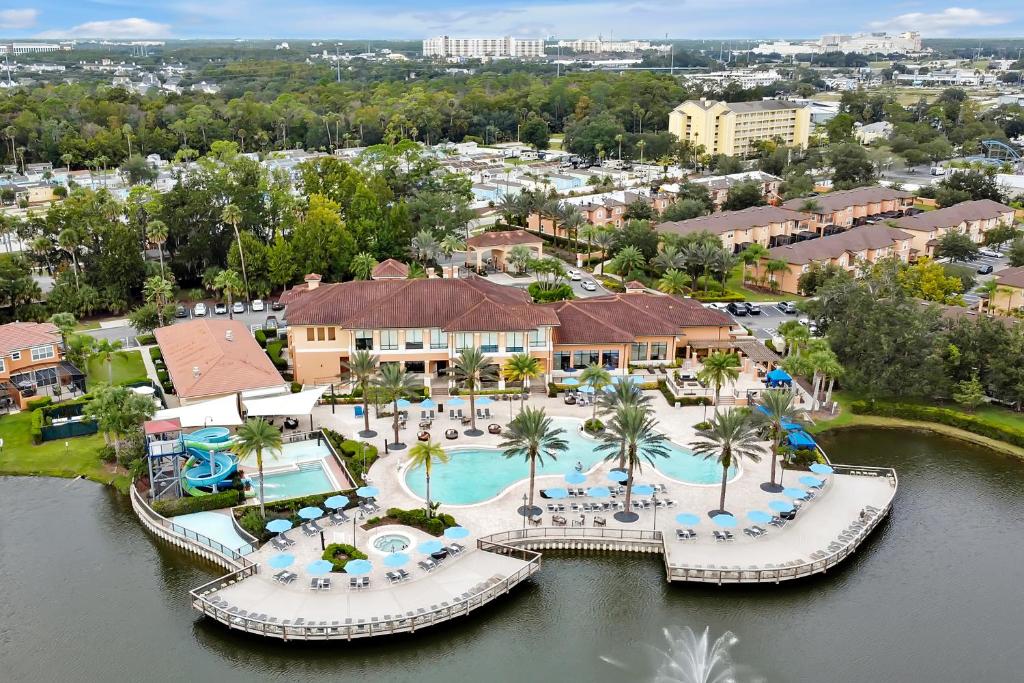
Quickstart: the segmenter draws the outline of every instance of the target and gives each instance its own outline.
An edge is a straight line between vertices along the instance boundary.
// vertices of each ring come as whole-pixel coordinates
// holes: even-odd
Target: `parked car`
[[[980,255],[992,258],[1000,258],[1004,255],[1002,253],[993,249],[987,247],[983,247],[978,250]]]
[[[195,304],[193,311],[194,316],[199,317],[203,317],[208,313],[206,303],[200,302]]]
[[[183,305],[178,305],[175,310],[175,318],[184,318],[188,317],[188,312],[187,308]]]
[[[279,327],[279,323],[277,317],[273,315],[268,315],[263,326],[264,330],[268,332],[276,332]]]
[[[261,312],[265,310],[265,306],[264,302],[260,299],[256,299],[251,301],[250,307],[253,312]]]
[[[795,315],[798,311],[795,305],[792,302],[784,301],[778,304],[777,307],[779,311],[785,314],[791,315]]]
[[[993,271],[993,266],[990,264],[983,264],[977,268],[977,273],[983,275],[991,274]]]
[[[571,281],[581,281],[582,277],[581,273],[577,270],[573,269],[567,269],[567,275]]]
[[[228,310],[227,305],[222,302],[217,302],[214,307],[214,314],[219,315],[227,314]]]
[[[762,311],[760,307],[756,304],[749,302],[745,302],[745,306],[748,314],[753,315],[760,315]]]
[[[270,307],[272,311],[277,311],[284,310],[285,304],[279,300],[275,300],[277,301],[272,302]]]
[[[582,289],[592,292],[598,290],[595,282],[589,280],[585,280],[581,282]]]
[[[747,315],[747,306],[743,303],[738,303],[734,302],[728,304],[727,311],[731,314],[736,317],[742,317]]]
[[[245,305],[242,301],[237,301],[233,303],[232,309],[233,313],[245,313]]]

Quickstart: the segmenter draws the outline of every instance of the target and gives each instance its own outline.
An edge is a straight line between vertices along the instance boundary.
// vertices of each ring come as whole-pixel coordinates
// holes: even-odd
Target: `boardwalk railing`
[[[232,628],[259,635],[286,640],[343,640],[410,632],[464,616],[503,595],[540,569],[542,554],[481,538],[477,544],[478,550],[500,554],[523,560],[526,564],[510,576],[503,578],[496,576],[479,584],[452,601],[403,613],[381,615],[368,620],[347,618],[343,621],[306,622],[302,619],[279,621],[264,614],[253,614],[229,605],[215,593],[255,573],[254,567],[241,569],[190,591],[194,609]]]
[[[538,549],[611,550],[663,553],[662,532],[649,530],[611,528],[571,527],[548,527],[532,528],[511,530],[490,535],[480,540],[515,546]]]

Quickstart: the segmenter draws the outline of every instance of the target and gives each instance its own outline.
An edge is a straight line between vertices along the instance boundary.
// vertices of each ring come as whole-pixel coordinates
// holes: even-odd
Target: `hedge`
[[[31,399],[25,402],[26,410],[34,410],[46,407],[53,403],[52,397],[48,396],[44,396]]]
[[[262,348],[266,349],[268,343],[266,334],[263,329],[259,329],[254,333],[254,337],[258,343]]]
[[[155,361],[163,358],[162,353],[158,347],[151,347],[149,351],[151,359]]]
[[[676,399],[679,406],[696,406],[711,405],[711,399],[706,397],[699,397],[687,396]]]
[[[163,500],[155,501],[152,506],[155,511],[166,517],[171,517],[186,514],[232,507],[240,503],[242,498],[241,491],[234,489],[226,491],[203,496],[189,497],[184,497],[174,500]]]
[[[422,508],[407,510],[396,508],[388,508],[387,513],[387,519],[375,517],[368,520],[363,528],[372,528],[376,526],[389,523],[390,519],[398,523],[418,529],[435,536],[441,536],[446,528],[458,526],[456,520],[450,515],[441,513],[428,518],[426,510]]]
[[[285,370],[288,366],[287,362],[281,355],[283,345],[283,341],[274,341],[266,344],[266,351],[275,367],[279,370]]]
[[[658,381],[658,387],[668,403],[670,407],[675,407],[677,402],[676,398],[668,387],[667,381]]]
[[[358,559],[368,559],[368,556],[353,546],[342,543],[332,543],[327,546],[323,552],[322,559],[332,563],[332,572],[343,572],[348,561]],[[338,557],[339,554],[345,556],[344,558]]]
[[[571,286],[567,284],[563,283],[549,289],[544,289],[540,283],[535,282],[528,285],[527,290],[535,303],[546,303],[574,299],[575,295]]]
[[[1019,447],[1024,447],[1024,431],[1010,427],[986,422],[980,417],[945,408],[911,404],[893,403],[877,401],[853,401],[850,408],[854,414],[874,415],[878,416],[939,423],[993,439],[1006,442]]]
[[[156,339],[154,334],[150,333],[137,336],[136,340],[140,345],[145,346],[150,346],[156,343]]]
[[[691,294],[692,298],[698,301],[706,303],[717,302],[739,302],[747,300],[744,295],[734,292],[726,294],[714,294],[708,293],[696,292]]]

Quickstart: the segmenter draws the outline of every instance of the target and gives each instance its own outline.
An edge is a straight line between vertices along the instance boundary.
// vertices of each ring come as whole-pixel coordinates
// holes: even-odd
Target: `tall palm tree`
[[[616,516],[621,521],[635,521],[636,517],[630,510],[634,471],[642,471],[642,465],[644,460],[653,465],[653,457],[668,457],[665,436],[655,431],[656,420],[648,408],[637,405],[624,405],[615,412],[601,437],[603,442],[594,450],[607,451],[606,460],[617,458],[624,460],[627,471],[625,506],[628,517]],[[617,452],[621,448],[622,456]]]
[[[635,383],[629,380],[612,383],[611,390],[602,392],[597,400],[598,407],[602,415],[614,415],[621,407],[634,406],[650,411],[651,397],[643,392]],[[619,467],[625,467],[625,450],[624,443],[620,443],[620,456]]]
[[[502,373],[507,381],[523,383],[523,391],[520,395],[520,407],[522,411],[527,381],[540,377],[542,373],[542,366],[539,359],[526,352],[520,352],[509,357],[502,368]]]
[[[377,375],[379,362],[379,357],[366,350],[356,350],[347,361],[342,361],[342,367],[348,370],[354,378],[362,393],[364,421],[364,431],[359,434],[366,439],[376,434],[370,429],[368,408],[369,404],[368,391],[369,387]]]
[[[744,410],[734,410],[724,413],[716,413],[708,429],[697,431],[698,439],[690,443],[690,447],[696,455],[716,460],[722,468],[721,490],[719,510],[725,511],[726,492],[729,470],[733,464],[745,460],[759,462],[765,450],[759,439],[755,425],[751,422],[749,414]]]
[[[630,245],[622,248],[613,259],[613,263],[620,276],[624,279],[632,272],[643,268],[646,263],[646,259],[641,251],[635,246]]]
[[[666,272],[670,270],[678,270],[685,267],[686,263],[686,253],[672,244],[667,244],[652,260],[652,264],[662,272]]]
[[[602,262],[607,258],[607,254],[609,250],[613,245],[615,241],[615,234],[613,230],[603,229],[597,231],[593,239],[594,245],[600,249]]]
[[[795,393],[791,390],[772,389],[762,392],[757,410],[751,413],[754,424],[765,428],[769,433],[772,440],[771,453],[770,485],[775,488],[776,484],[775,479],[779,448],[782,438],[785,433],[784,423],[792,423],[799,424],[800,412],[795,405]]]
[[[372,273],[378,262],[371,253],[365,252],[360,252],[353,257],[350,266],[350,270],[354,279],[359,280],[368,280],[372,277]]]
[[[745,284],[748,279],[748,267],[759,262],[762,258],[768,254],[768,250],[764,246],[759,243],[752,243],[741,252],[739,256],[744,265],[742,279]]]
[[[513,221],[518,211],[519,205],[517,196],[512,194],[504,193],[496,203],[495,207],[501,214],[507,225],[513,225]]]
[[[250,418],[237,430],[236,443],[232,450],[243,458],[254,453],[259,477],[259,497],[261,517],[266,518],[264,490],[263,459],[264,450],[272,454],[280,451],[282,446],[282,436],[280,431],[261,417],[259,418]]]
[[[164,318],[164,309],[168,301],[173,297],[174,289],[171,282],[161,276],[154,276],[146,279],[143,289],[145,300],[156,305],[159,326],[163,327],[165,323]]]
[[[435,259],[441,247],[432,233],[428,230],[421,230],[411,239],[410,246],[411,250],[415,259],[425,264]]]
[[[161,269],[161,276],[165,276],[164,270],[163,247],[168,238],[169,233],[168,226],[163,221],[157,220],[152,220],[146,226],[146,235],[148,240],[152,243],[157,245]]]
[[[698,375],[698,379],[705,384],[713,384],[715,391],[715,414],[718,414],[719,397],[722,386],[728,381],[734,381],[738,379],[740,373],[739,369],[740,363],[738,354],[721,351],[710,354],[703,362],[702,368]],[[705,403],[704,416],[706,420],[706,403]]]
[[[476,426],[475,401],[475,391],[484,381],[493,381],[498,377],[494,364],[487,359],[479,347],[470,347],[461,351],[453,366],[453,372],[457,383],[465,387],[469,394],[470,403],[471,431],[478,434]]]
[[[788,269],[788,263],[781,259],[771,259],[765,265],[765,271],[768,276],[771,290],[776,292],[778,284],[774,274]]]
[[[598,363],[590,363],[582,372],[580,376],[581,383],[590,386],[594,393],[593,410],[592,419],[596,421],[597,403],[597,394],[612,383],[611,373]]]
[[[534,512],[534,495],[536,468],[538,463],[543,465],[545,455],[552,459],[556,458],[556,452],[566,451],[569,443],[560,436],[565,432],[562,428],[555,428],[543,409],[526,407],[510,422],[504,434],[504,441],[499,445],[505,458],[524,457],[530,464],[528,507],[523,512],[524,516],[532,516]]]
[[[430,480],[433,463],[445,464],[450,461],[448,453],[436,442],[430,441],[426,442],[418,442],[409,450],[409,469],[416,469],[423,468],[425,472],[426,488],[426,505],[428,518],[433,516],[434,508],[432,504],[430,493]]]
[[[550,220],[552,225],[552,236],[558,236],[557,231],[559,222],[563,214],[562,205],[560,201],[556,199],[552,199],[543,202],[540,206],[538,212],[542,221],[546,219]],[[543,233],[543,225],[540,225],[540,232]]]
[[[224,207],[221,217],[223,222],[232,226],[238,246],[246,299],[249,300],[249,286],[246,269],[243,246],[240,237],[238,226],[241,222],[242,216],[240,209],[234,203],[230,203]]]
[[[230,320],[233,319],[233,300],[235,295],[243,293],[243,282],[236,271],[229,269],[225,269],[216,274],[213,280],[212,285],[215,290],[222,291],[226,297]]]
[[[58,245],[70,255],[73,263],[74,275],[76,290],[80,287],[79,278],[79,270],[77,258],[77,251],[82,242],[82,235],[76,228],[67,228],[58,233]]]
[[[398,363],[383,363],[379,369],[379,374],[372,383],[380,390],[382,397],[393,403],[393,415],[394,447],[400,446],[399,435],[399,419],[398,400],[404,398],[411,397],[420,385],[416,378],[402,369]]]
[[[566,231],[567,239],[571,239],[574,253],[579,251],[579,233],[580,229],[589,224],[585,217],[575,206],[568,205],[564,205],[561,214],[562,226]]]
[[[122,341],[112,341],[108,339],[98,339],[93,347],[92,356],[98,358],[107,366],[108,376],[108,384],[113,385],[112,368],[112,362],[114,356],[122,346]]]
[[[465,241],[456,235],[446,235],[441,241],[439,245],[440,250],[444,254],[446,258],[450,258],[452,254],[458,251],[464,251],[466,248]]]

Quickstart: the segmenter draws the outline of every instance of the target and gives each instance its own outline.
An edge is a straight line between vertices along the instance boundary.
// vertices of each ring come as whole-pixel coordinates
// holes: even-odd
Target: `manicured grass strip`
[[[148,379],[141,352],[137,350],[117,351],[112,358],[112,373],[113,379],[112,384],[117,385]],[[89,359],[86,370],[88,386],[92,387],[100,383],[108,383],[108,371],[107,364],[97,356]]]

